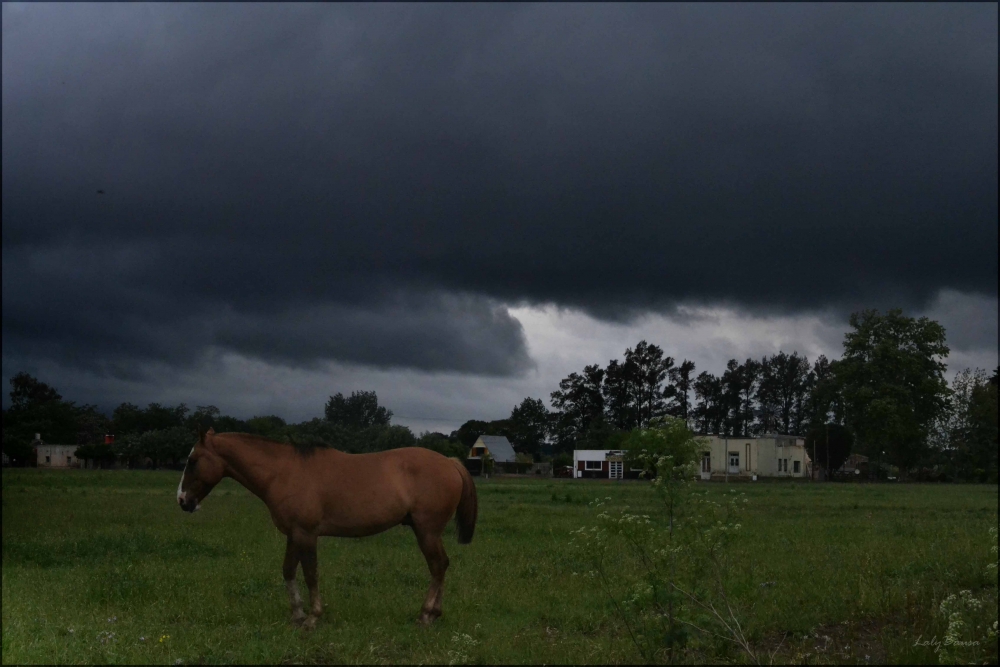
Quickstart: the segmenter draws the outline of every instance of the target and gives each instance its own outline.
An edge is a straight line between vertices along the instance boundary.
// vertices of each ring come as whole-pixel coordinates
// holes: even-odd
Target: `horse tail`
[[[476,488],[471,475],[464,465],[456,461],[456,465],[459,469],[463,483],[462,492],[456,512],[456,521],[458,532],[458,543],[463,544],[469,544],[472,540],[477,518],[478,504]]]

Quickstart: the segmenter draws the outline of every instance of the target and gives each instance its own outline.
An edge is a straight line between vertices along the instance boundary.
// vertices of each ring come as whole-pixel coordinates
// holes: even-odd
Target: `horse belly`
[[[345,503],[335,507],[327,507],[321,522],[319,534],[327,536],[360,537],[377,534],[402,523],[409,513],[402,503],[393,502],[375,506],[371,503]]]

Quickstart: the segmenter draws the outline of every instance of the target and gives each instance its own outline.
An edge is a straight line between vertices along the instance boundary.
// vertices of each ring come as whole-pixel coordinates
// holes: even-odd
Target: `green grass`
[[[480,518],[472,545],[458,546],[451,526],[445,538],[451,562],[445,590],[443,619],[428,629],[415,624],[429,578],[412,533],[401,526],[369,539],[321,539],[319,555],[320,587],[328,607],[318,628],[310,633],[291,627],[280,567],[285,545],[262,503],[232,481],[223,481],[193,516],[180,511],[174,498],[179,472],[3,470],[2,663],[406,662],[621,663],[640,659],[603,593],[579,574],[585,566],[570,545],[570,531],[597,522],[588,501],[600,496],[642,512],[656,510],[649,485],[578,480],[500,479],[479,482]],[[777,660],[822,662],[935,661],[932,648],[913,646],[916,634],[942,633],[932,613],[941,598],[962,589],[981,591],[992,584],[984,569],[991,556],[987,529],[997,525],[997,486],[801,484],[732,484],[751,499],[735,556],[733,596],[745,603],[749,634],[765,648],[784,638]],[[720,651],[689,658],[740,661],[739,653]],[[710,493],[726,493],[724,484],[712,484]]]

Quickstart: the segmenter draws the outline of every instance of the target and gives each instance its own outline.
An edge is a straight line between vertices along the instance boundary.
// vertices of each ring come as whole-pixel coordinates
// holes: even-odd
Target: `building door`
[[[740,455],[738,451],[730,451],[729,454],[729,467],[728,472],[731,474],[739,474],[740,470]]]
[[[623,479],[623,461],[610,461],[609,476],[612,479]]]
[[[711,456],[710,452],[704,452],[703,455],[701,465],[701,479],[706,480],[711,479]]]

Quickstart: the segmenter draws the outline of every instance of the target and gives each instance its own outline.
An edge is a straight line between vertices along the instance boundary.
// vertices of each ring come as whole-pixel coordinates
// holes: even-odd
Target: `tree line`
[[[361,453],[411,446],[423,446],[449,456],[464,457],[468,450],[456,440],[439,434],[425,433],[418,437],[404,426],[391,424],[392,411],[379,405],[375,391],[356,391],[346,397],[340,393],[329,397],[322,416],[292,425],[277,415],[255,416],[246,420],[222,414],[216,406],[198,406],[193,410],[184,404],[169,406],[153,403],[143,408],[128,402],[120,404],[109,418],[91,405],[79,406],[63,399],[55,388],[23,372],[11,377],[11,408],[3,411],[3,450],[15,464],[30,465],[33,461],[32,443],[36,432],[51,444],[78,444],[77,457],[106,465],[118,462],[135,467],[179,466],[185,461],[194,442],[194,434],[198,428],[211,426],[218,432],[241,432],[254,434],[300,447],[331,446],[346,452]],[[104,443],[104,434],[115,434],[113,444]]]
[[[304,447],[331,446],[351,453],[419,445],[463,459],[479,435],[507,435],[521,458],[565,463],[573,449],[625,449],[631,435],[672,416],[694,432],[742,438],[772,433],[804,435],[810,455],[822,466],[835,471],[853,451],[866,455],[880,471],[888,464],[928,479],[997,481],[997,370],[990,378],[983,370],[962,370],[949,387],[943,376],[948,351],[944,327],[928,318],[909,318],[897,309],[883,314],[871,309],[852,314],[841,359],[808,359],[795,351],[739,361],[732,358],[721,375],[697,371],[693,360],[676,361],[660,347],[643,340],[603,366],[594,363],[568,375],[550,395],[551,410],[540,398],[526,397],[506,418],[492,421],[470,420],[449,434],[425,432],[416,437],[407,427],[391,424],[392,411],[379,404],[374,390],[329,396],[323,416],[292,425],[275,414],[242,419],[224,415],[214,406],[119,405],[108,418],[93,406],[64,401],[56,389],[23,372],[11,378],[11,408],[3,412],[3,449],[16,462],[28,461],[33,433],[43,433],[48,442],[83,445],[77,456],[102,461],[123,460],[134,464],[173,465],[187,457],[197,425],[212,425],[217,432],[236,431],[251,433]],[[116,434],[114,445],[102,445],[104,432]]]
[[[841,359],[831,360],[822,355],[812,362],[795,352],[781,352],[758,359],[730,360],[720,376],[705,371],[695,375],[696,365],[687,359],[679,363],[656,345],[643,341],[625,351],[623,360],[610,360],[605,367],[595,364],[568,375],[551,395],[550,437],[555,451],[620,448],[632,431],[647,428],[655,418],[676,416],[697,433],[746,438],[767,433],[805,435],[808,451],[824,467],[836,471],[853,450],[869,457],[876,468],[892,464],[904,476],[911,472],[930,479],[997,481],[997,370],[988,378],[983,370],[962,370],[949,388],[943,376],[948,349],[944,327],[928,318],[910,318],[895,308],[883,314],[871,309],[852,314]]]

